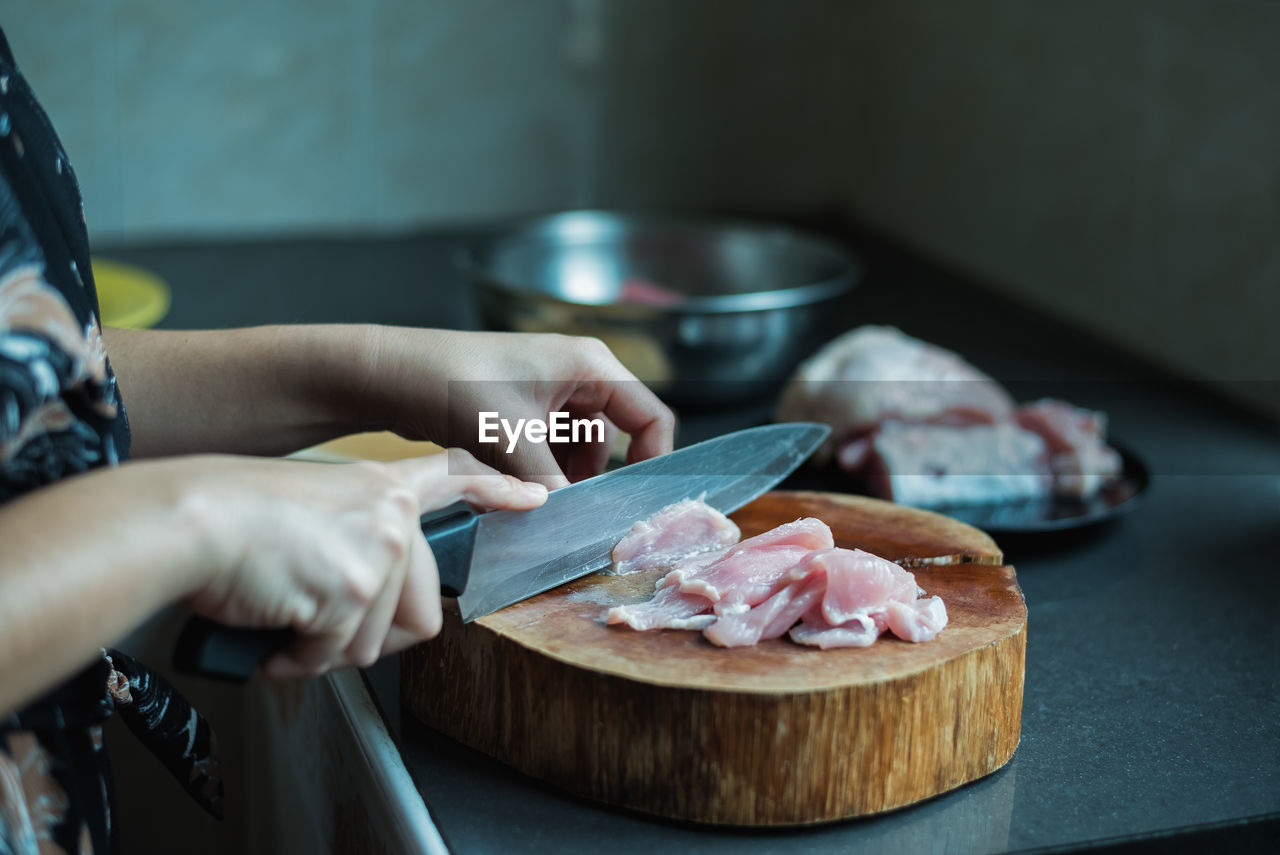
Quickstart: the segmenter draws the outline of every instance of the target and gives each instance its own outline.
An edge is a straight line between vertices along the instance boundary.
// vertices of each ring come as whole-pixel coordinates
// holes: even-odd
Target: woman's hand
[[[269,659],[262,670],[267,676],[282,677],[322,672],[336,667],[369,665],[382,655],[436,635],[442,622],[436,564],[419,525],[420,515],[462,500],[483,508],[529,509],[545,502],[546,489],[494,471],[456,448],[444,454],[395,462],[329,465],[219,457],[196,489],[189,509],[212,524],[215,570],[187,601],[194,611],[225,624],[252,627],[291,626],[300,636],[293,646]]]
[[[493,467],[554,488],[598,474],[604,467],[618,429],[632,435],[626,458],[629,463],[670,452],[673,441],[674,417],[670,410],[622,365],[598,339],[547,334],[484,333],[372,327],[364,378],[358,405],[363,419],[373,426],[386,427],[409,439],[424,439],[465,448]],[[605,427],[603,439],[566,443],[537,443],[521,439],[509,454],[507,436],[492,444],[479,442],[478,412],[494,412],[513,425],[520,419],[548,419],[551,412],[567,412],[570,419],[600,419]]]
[[[529,509],[545,502],[545,488],[496,473],[459,449],[444,454],[387,464],[366,463],[337,465],[229,456],[180,457],[93,470],[3,504],[0,514],[0,716],[39,695],[165,605],[179,601],[210,618],[233,626],[291,627],[300,635],[297,643],[265,664],[267,675],[300,675],[352,664],[368,664],[379,655],[435,635],[442,621],[435,563],[419,527],[419,514],[463,500],[485,508]]]
[[[448,447],[462,447],[496,468],[555,487],[599,473],[605,465],[616,429],[630,434],[629,463],[665,453],[672,448],[674,418],[669,409],[596,339],[546,334],[482,333],[366,325],[300,325],[208,331],[105,330],[111,357],[131,418],[134,458],[218,451],[267,455],[283,454],[354,431],[390,429],[410,439],[427,439]],[[567,412],[571,418],[601,418],[605,425],[604,440],[550,445],[520,441],[512,454],[506,453],[507,442],[479,443],[477,412],[494,411],[514,425],[518,419],[547,419],[552,412]]]

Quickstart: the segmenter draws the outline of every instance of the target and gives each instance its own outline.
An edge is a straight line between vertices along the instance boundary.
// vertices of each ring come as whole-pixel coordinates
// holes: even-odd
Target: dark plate
[[[1150,482],[1149,471],[1140,459],[1126,448],[1111,441],[1110,445],[1121,455],[1123,467],[1120,479],[1090,500],[1049,499],[1021,502],[948,507],[936,509],[941,513],[975,526],[993,535],[1059,532],[1087,527],[1110,520],[1129,512],[1138,505]]]

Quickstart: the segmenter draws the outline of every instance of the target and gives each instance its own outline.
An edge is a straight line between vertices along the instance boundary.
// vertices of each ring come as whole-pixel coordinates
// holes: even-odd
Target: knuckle
[[[394,518],[401,520],[417,519],[419,507],[417,497],[409,488],[398,486],[389,491],[385,497]]]
[[[353,649],[348,652],[348,657],[352,664],[357,667],[366,668],[371,666],[377,662],[380,657],[380,645],[372,641],[353,646]]]
[[[421,611],[411,616],[402,623],[401,627],[416,638],[422,640],[426,640],[436,637],[442,631],[442,616],[439,609],[427,611]]]
[[[393,565],[401,563],[409,553],[409,544],[404,525],[388,524],[381,527],[378,538],[387,556],[388,562]]]
[[[603,357],[612,358],[613,355],[611,350],[608,346],[601,338],[592,336],[584,336],[579,338],[579,343],[582,348],[587,354],[598,358]]]
[[[368,567],[348,573],[345,580],[345,594],[348,601],[361,608],[365,608],[371,605],[378,595],[381,585],[381,578]]]
[[[459,447],[453,447],[446,450],[448,473],[453,474],[471,474],[482,468],[482,464],[467,450]]]
[[[431,639],[436,637],[442,631],[443,625],[442,616],[439,610],[437,610],[426,616],[421,622],[420,630],[420,634],[423,639]]]

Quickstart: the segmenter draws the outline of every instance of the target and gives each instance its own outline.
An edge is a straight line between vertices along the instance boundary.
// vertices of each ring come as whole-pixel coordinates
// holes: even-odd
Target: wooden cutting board
[[[850,495],[775,491],[733,514],[745,538],[802,516],[816,516],[831,525],[837,545],[863,548],[908,566],[928,593],[943,597],[950,623],[934,642],[911,644],[886,635],[870,648],[821,651],[778,638],[750,648],[718,649],[696,632],[669,630],[642,633],[602,623],[610,605],[649,599],[657,574],[585,577],[466,625],[447,607],[441,636],[402,655],[402,695],[411,714],[446,734],[524,772],[581,796],[673,818],[732,825],[779,825],[812,823],[881,812],[936,795],[992,772],[1009,760],[1019,741],[1025,654],[1026,607],[1014,573],[991,538],[974,528],[935,514]]]

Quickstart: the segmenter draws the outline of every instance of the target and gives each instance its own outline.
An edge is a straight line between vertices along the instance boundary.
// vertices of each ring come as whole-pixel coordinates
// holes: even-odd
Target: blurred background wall
[[[1221,383],[1276,379],[1280,344],[1272,329],[1280,302],[1280,3],[1252,0],[858,2],[747,0],[370,0],[228,0],[219,4],[147,0],[6,0],[2,21],[20,61],[56,121],[83,184],[90,227],[98,245],[306,233],[380,233],[575,206],[682,208],[786,216],[842,215],[1115,338],[1168,365]]]

